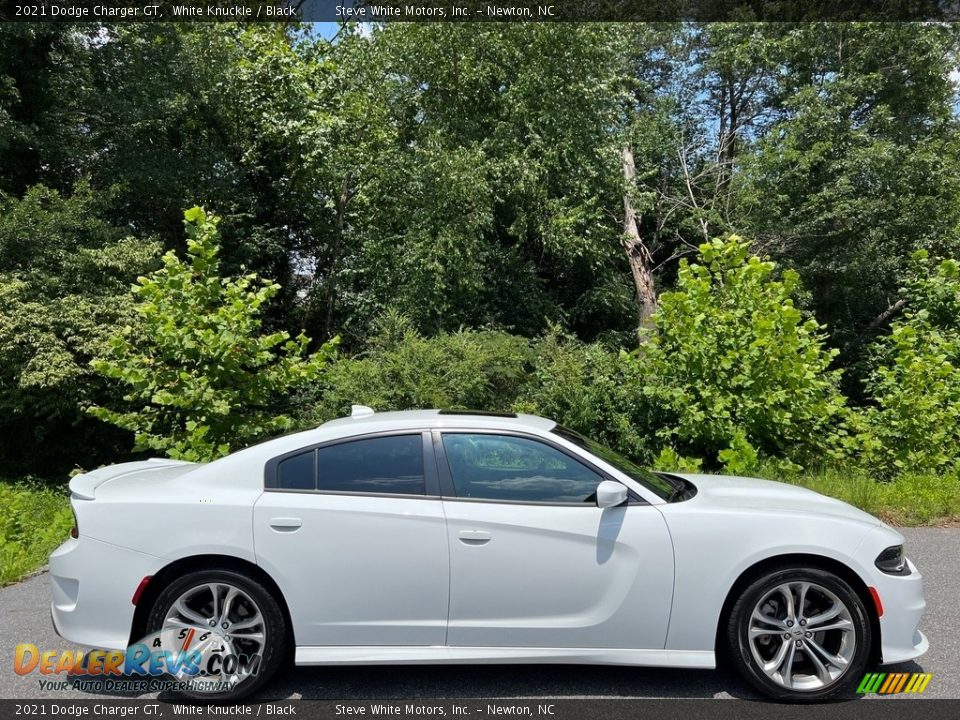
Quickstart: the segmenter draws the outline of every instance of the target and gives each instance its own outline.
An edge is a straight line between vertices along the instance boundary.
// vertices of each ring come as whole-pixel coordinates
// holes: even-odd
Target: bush
[[[655,443],[650,430],[656,423],[653,408],[641,391],[644,381],[639,365],[623,352],[610,350],[598,343],[585,344],[554,330],[536,343],[532,381],[523,397],[518,398],[514,405],[516,410],[545,416],[609,446],[641,462],[653,462]]]
[[[836,351],[825,349],[823,329],[812,317],[805,317],[793,302],[798,290],[798,274],[788,269],[777,276],[775,263],[750,255],[748,247],[739,237],[702,244],[698,263],[681,262],[675,291],[662,293],[652,335],[638,354],[638,362],[646,364],[652,380],[643,388],[650,401],[662,407],[668,419],[658,433],[660,441],[685,455],[701,458],[714,467],[722,465],[745,473],[762,456],[802,462],[815,457],[826,448],[842,418],[845,402],[838,389],[839,372],[827,369]]]
[[[94,360],[93,366],[106,376],[130,386],[126,400],[133,408],[119,411],[97,406],[89,408],[92,415],[135,433],[136,449],[162,450],[172,457],[195,461],[212,460],[257,438],[293,427],[292,419],[276,411],[278,403],[292,391],[314,381],[333,353],[335,341],[322,346],[319,351],[307,356],[308,338],[301,334],[293,340],[285,331],[261,336],[261,309],[281,289],[276,283],[260,280],[253,274],[234,279],[219,277],[217,218],[196,207],[185,212],[189,261],[181,261],[172,251],[163,256],[163,268],[139,280],[133,291],[142,325],[125,327],[113,340],[109,359]]]
[[[301,400],[305,406],[301,413],[303,424],[315,424],[348,414],[351,404],[366,404],[380,411],[422,408],[475,409],[507,412],[528,381],[532,356],[530,342],[524,338],[497,331],[463,330],[425,338],[415,331],[408,318],[390,311],[380,319],[366,352],[353,358],[340,358],[329,367],[315,393]]]
[[[880,474],[888,476],[904,472],[960,471],[960,311],[960,265],[954,260],[933,261],[922,251],[916,255],[913,281],[903,290],[911,305],[902,319],[893,323],[891,333],[872,347],[878,364],[866,385],[874,404],[864,410],[861,432],[857,438],[868,465]]]

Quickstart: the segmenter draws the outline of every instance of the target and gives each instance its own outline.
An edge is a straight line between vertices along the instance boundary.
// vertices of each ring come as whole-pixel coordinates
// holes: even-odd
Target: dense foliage
[[[747,244],[735,235],[725,242],[718,239],[701,246],[698,262],[681,261],[675,290],[661,295],[652,340],[642,347],[639,362],[649,364],[653,382],[647,392],[668,409],[668,416],[657,435],[687,455],[730,464],[745,462],[739,455],[793,458],[802,461],[821,452],[845,404],[837,388],[839,371],[829,369],[836,352],[825,349],[823,328],[795,306],[799,277],[793,269],[776,276],[776,264],[750,255]]]
[[[345,25],[332,40],[295,25],[161,24],[5,25],[0,31],[0,468],[9,474],[49,474],[120,458],[133,447],[193,458],[207,458],[285,427],[321,422],[360,401],[380,409],[431,406],[522,410],[544,414],[658,465],[779,472],[826,461],[859,466],[872,477],[894,478],[909,470],[957,475],[959,370],[960,146],[954,68],[960,28],[927,24],[389,24],[366,33]],[[208,207],[221,221],[192,209],[184,242],[183,208]],[[339,359],[331,360],[331,340],[343,337]]]
[[[163,268],[139,279],[134,291],[139,321],[113,336],[108,357],[95,359],[92,365],[101,373],[128,386],[124,400],[131,407],[120,411],[92,405],[90,413],[133,433],[136,449],[161,451],[175,458],[193,461],[213,460],[252,440],[290,428],[293,420],[281,413],[277,400],[315,380],[332,353],[335,342],[327,342],[317,351],[307,355],[308,338],[302,333],[293,339],[285,330],[261,335],[261,308],[279,292],[279,285],[250,274],[237,278],[219,277],[217,218],[196,207],[184,212],[189,260],[185,263],[171,250],[163,256]]]

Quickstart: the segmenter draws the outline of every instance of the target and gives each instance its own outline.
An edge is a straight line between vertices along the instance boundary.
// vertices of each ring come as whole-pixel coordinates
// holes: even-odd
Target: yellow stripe
[[[911,693],[916,692],[916,687],[922,675],[917,673],[912,673],[910,679],[906,686],[904,690],[905,693]]]
[[[915,688],[915,692],[923,693],[932,678],[932,673],[920,674],[922,679]]]

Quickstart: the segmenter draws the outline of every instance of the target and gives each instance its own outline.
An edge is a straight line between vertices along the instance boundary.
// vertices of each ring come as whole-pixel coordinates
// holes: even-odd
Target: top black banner
[[[542,0],[538,2],[526,0],[316,0],[4,0],[0,6],[0,21],[27,22],[237,22],[548,22],[552,21],[575,22],[616,21],[624,22],[721,21],[790,22],[832,21],[879,21],[883,22],[930,21],[952,22],[960,18],[960,0],[751,0]]]

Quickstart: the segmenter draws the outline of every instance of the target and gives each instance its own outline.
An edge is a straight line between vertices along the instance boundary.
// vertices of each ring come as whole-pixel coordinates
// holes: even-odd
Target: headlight
[[[903,553],[903,546],[899,545],[886,548],[877,557],[875,561],[875,566],[884,573],[896,575],[904,575],[911,574]]]

